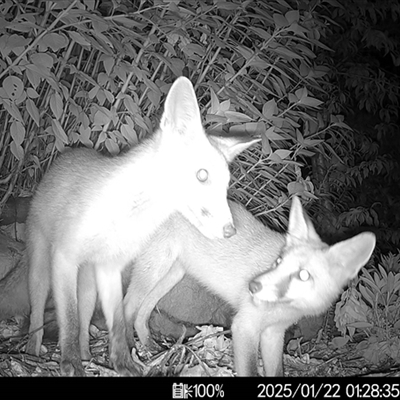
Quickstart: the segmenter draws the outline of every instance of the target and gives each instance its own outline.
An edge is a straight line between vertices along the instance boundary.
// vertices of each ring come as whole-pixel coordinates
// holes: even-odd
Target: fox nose
[[[226,224],[223,228],[223,234],[224,238],[229,238],[234,235],[236,234],[236,229],[232,223],[228,223],[230,224]]]
[[[249,289],[252,294],[254,294],[262,290],[262,286],[261,282],[253,280],[249,282]]]

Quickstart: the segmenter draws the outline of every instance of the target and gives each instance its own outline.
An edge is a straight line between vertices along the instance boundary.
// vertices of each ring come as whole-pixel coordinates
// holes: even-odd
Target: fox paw
[[[39,356],[40,352],[41,343],[42,339],[38,337],[37,334],[33,334],[29,339],[26,346],[25,352],[32,355]]]
[[[74,360],[62,359],[60,363],[60,367],[61,373],[64,376],[85,376],[85,374],[83,366],[81,362],[81,360]]]
[[[119,353],[114,355],[110,357],[112,361],[114,368],[119,375],[126,376],[142,376],[142,371],[139,365],[135,364],[131,357],[129,351],[128,353],[124,352],[123,354]]]

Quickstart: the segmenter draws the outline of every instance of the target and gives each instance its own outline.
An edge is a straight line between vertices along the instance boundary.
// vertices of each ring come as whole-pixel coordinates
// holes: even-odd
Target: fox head
[[[168,148],[165,169],[168,173],[167,179],[168,187],[168,199],[173,203],[173,207],[197,227],[202,234],[211,239],[218,238],[228,238],[237,233],[227,201],[227,192],[230,176],[228,165],[236,155],[258,140],[244,142],[234,138],[210,137],[206,135],[202,125],[199,108],[192,84],[187,78],[179,77],[171,87],[165,102],[164,111],[160,123],[160,129],[162,133],[163,149]]]
[[[358,274],[359,270],[366,264],[374,249],[376,240],[374,234],[369,232],[362,233],[352,238],[330,246],[322,242],[311,222],[305,214],[298,198],[294,196],[289,219],[289,226],[285,245],[280,255],[271,269],[252,280],[249,285],[250,292],[256,305],[262,302],[279,303],[285,303],[290,307],[299,310],[299,316],[308,315],[317,315],[325,311],[332,303],[340,293],[343,287]]]

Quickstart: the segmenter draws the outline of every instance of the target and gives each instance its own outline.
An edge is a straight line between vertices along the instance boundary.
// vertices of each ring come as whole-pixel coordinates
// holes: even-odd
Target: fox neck
[[[179,195],[176,190],[176,183],[179,179],[175,166],[173,155],[165,145],[165,138],[158,132],[148,142],[144,143],[139,152],[132,154],[130,162],[124,172],[120,177],[121,182],[115,184],[125,187],[125,195],[129,201],[129,216],[136,220],[150,221],[141,225],[142,227],[147,225],[154,228],[154,224],[160,225],[173,213],[179,209],[179,202],[174,199]]]
[[[174,201],[175,194],[173,179],[178,179],[170,172],[167,158],[161,146],[160,135],[156,133],[154,137],[148,140],[138,147],[121,157],[116,167],[104,182],[94,202],[91,203],[86,214],[84,223],[80,224],[79,233],[75,232],[78,242],[84,241],[89,249],[92,242],[99,242],[99,240],[104,244],[102,249],[92,246],[98,254],[93,254],[93,257],[104,257],[108,254],[120,254],[135,255],[147,240],[169,216],[181,206]]]

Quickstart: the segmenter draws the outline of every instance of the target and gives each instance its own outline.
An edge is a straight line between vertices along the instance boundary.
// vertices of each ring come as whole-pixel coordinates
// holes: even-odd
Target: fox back
[[[51,275],[60,329],[61,367],[63,375],[84,374],[76,341],[78,326],[78,299],[82,306],[79,311],[80,319],[85,319],[93,312],[97,291],[100,297],[110,334],[111,359],[116,369],[123,374],[138,374],[126,350],[125,328],[120,324],[117,332],[113,328],[114,322],[123,316],[122,305],[121,271],[134,259],[153,232],[174,212],[180,212],[204,234],[211,238],[228,238],[236,233],[226,196],[230,176],[228,162],[255,141],[242,142],[237,139],[210,138],[205,135],[195,94],[190,81],[182,77],[176,80],[168,94],[159,128],[153,135],[122,156],[112,158],[103,156],[93,150],[79,149],[68,151],[57,159],[38,187],[27,220],[27,247],[29,259],[29,283],[32,312],[30,331],[35,331],[27,344],[27,352],[39,354],[42,332],[44,304],[50,287]],[[82,271],[84,286],[78,286],[78,266]]]
[[[290,216],[288,233],[284,235],[267,228],[241,206],[231,201],[230,206],[238,234],[227,241],[211,241],[203,237],[178,214],[170,218],[152,238],[145,250],[139,256],[132,271],[131,283],[124,301],[127,322],[133,318],[139,338],[143,343],[151,344],[147,323],[150,313],[160,299],[187,273],[230,304],[236,311],[232,326],[235,365],[238,375],[257,375],[258,352],[260,344],[266,375],[282,375],[282,349],[285,330],[303,316],[316,315],[326,310],[339,294],[345,284],[356,275],[369,258],[375,245],[375,236],[370,233],[364,233],[330,247],[321,241],[304,212],[298,199],[294,197]]]

